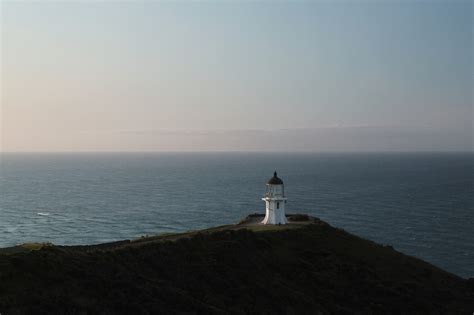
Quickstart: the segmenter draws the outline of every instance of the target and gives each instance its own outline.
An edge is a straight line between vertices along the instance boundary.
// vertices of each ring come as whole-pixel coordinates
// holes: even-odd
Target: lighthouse
[[[266,185],[267,187],[265,195],[262,199],[266,205],[266,214],[264,220],[261,222],[264,224],[284,224],[288,223],[285,214],[285,207],[287,198],[285,197],[283,181],[277,176],[276,170],[273,177],[268,181]]]

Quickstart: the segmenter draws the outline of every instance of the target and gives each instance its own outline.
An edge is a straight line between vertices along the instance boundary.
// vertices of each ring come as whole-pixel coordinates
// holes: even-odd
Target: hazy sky
[[[179,2],[151,1],[9,1],[1,1],[1,150],[6,151],[230,151],[238,150],[261,151],[354,151],[473,150],[473,3],[469,1],[288,1],[255,2],[239,1]]]

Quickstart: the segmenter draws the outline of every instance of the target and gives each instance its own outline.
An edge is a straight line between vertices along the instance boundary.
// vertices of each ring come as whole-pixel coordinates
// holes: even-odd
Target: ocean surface
[[[422,259],[463,277],[474,277],[474,154],[466,153],[335,154],[253,153],[141,153],[27,154],[5,153],[0,156],[0,248],[26,242],[52,242],[56,244],[91,244],[138,237],[166,232],[178,232],[237,222],[249,213],[264,213],[264,204],[260,199],[265,190],[265,184],[276,169],[285,183],[288,213],[306,213],[319,217],[332,225]]]

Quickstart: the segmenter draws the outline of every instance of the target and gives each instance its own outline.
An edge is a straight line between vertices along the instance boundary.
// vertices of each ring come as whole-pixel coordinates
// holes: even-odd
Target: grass
[[[51,243],[25,243],[18,246],[20,247],[30,251],[35,250],[40,250],[46,247],[50,247],[54,245]]]
[[[54,244],[47,242],[49,243],[24,243],[16,246],[5,248],[0,248],[0,254],[12,254],[23,253],[27,252],[40,250],[45,248],[54,246]]]
[[[470,313],[474,308],[474,286],[471,280],[462,279],[415,258],[404,255],[390,248],[357,237],[320,221],[307,224],[278,226],[250,225],[233,225],[183,233],[145,237],[134,241],[108,245],[71,247],[29,243],[18,252],[0,256],[0,312],[7,314],[155,314],[174,314],[178,313],[201,314],[231,313],[278,314],[348,314],[357,313],[366,314],[399,313],[437,314]]]
[[[166,314],[187,313],[192,314],[241,313],[268,314],[352,314],[411,313],[434,314],[468,313],[474,309],[474,288],[471,281],[464,280],[422,261],[332,227],[320,220],[308,224],[276,226],[254,225],[246,226],[234,225],[178,234],[169,234],[142,238],[134,241],[108,245],[72,247],[30,243],[18,248],[23,251],[0,256],[0,310],[6,314],[49,314],[53,313],[72,314]]]

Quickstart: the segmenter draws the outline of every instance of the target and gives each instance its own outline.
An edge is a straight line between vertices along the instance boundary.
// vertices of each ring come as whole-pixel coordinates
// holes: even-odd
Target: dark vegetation
[[[293,215],[288,215],[287,217],[288,221],[293,222],[309,221],[310,219],[311,218],[307,215],[303,214],[297,214]]]
[[[186,314],[243,313],[262,314],[388,314],[453,314],[460,313],[471,314],[474,310],[474,286],[472,280],[464,280],[420,260],[404,255],[388,247],[364,240],[321,222],[321,221],[296,228],[285,228],[255,232],[243,227],[236,229],[230,228],[190,234],[167,240],[156,238],[98,246],[63,247],[48,245],[39,250],[0,252],[0,314],[8,314]]]

